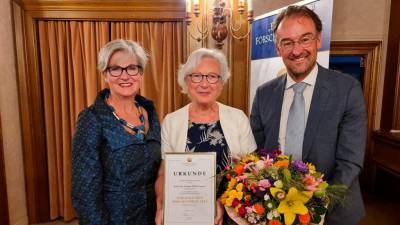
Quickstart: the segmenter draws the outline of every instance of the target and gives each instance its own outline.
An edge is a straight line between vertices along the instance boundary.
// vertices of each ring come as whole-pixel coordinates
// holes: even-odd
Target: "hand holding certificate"
[[[215,175],[216,155],[213,151],[206,153],[167,153],[165,156],[165,175],[164,198],[164,225],[173,225],[186,224],[201,225],[214,223],[215,203]]]

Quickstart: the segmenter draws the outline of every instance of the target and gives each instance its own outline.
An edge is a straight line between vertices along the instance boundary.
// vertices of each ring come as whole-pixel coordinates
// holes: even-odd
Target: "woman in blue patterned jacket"
[[[155,210],[156,208],[154,186],[161,158],[160,153],[160,124],[152,101],[138,94],[144,68],[148,58],[142,47],[133,41],[120,39],[109,42],[100,50],[98,57],[98,69],[102,74],[109,87],[100,91],[94,103],[79,114],[76,130],[73,140],[72,159],[72,193],[73,205],[79,216],[80,224],[103,225],[147,225],[154,224]]]

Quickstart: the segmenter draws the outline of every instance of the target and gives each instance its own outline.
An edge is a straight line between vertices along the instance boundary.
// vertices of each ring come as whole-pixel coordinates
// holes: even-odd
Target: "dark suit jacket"
[[[346,184],[349,188],[349,193],[344,207],[338,205],[328,212],[325,225],[337,225],[356,224],[365,214],[362,198],[359,186],[358,176],[363,166],[363,162],[366,139],[367,125],[367,117],[362,89],[359,82],[350,76],[326,69],[318,65],[318,73],[307,122],[303,144],[303,161],[316,164],[317,170],[325,174],[325,179],[331,184]],[[258,88],[254,100],[250,117],[251,126],[257,143],[258,148],[274,149],[280,147],[278,143],[281,111],[286,81],[286,74],[268,82]]]

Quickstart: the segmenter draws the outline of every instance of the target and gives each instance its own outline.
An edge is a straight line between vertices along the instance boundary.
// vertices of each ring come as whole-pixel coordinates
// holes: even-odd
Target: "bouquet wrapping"
[[[300,160],[292,160],[290,156],[283,155],[280,150],[268,151],[263,149],[255,153],[249,154],[244,156],[240,159],[234,160],[232,164],[226,168],[223,173],[224,177],[227,181],[225,191],[219,199],[226,209],[231,218],[240,225],[247,224],[270,225],[295,225],[317,224],[321,223],[329,205],[343,202],[347,189],[345,185],[330,185],[323,179],[324,175],[316,170],[315,166],[310,163],[306,163]]]

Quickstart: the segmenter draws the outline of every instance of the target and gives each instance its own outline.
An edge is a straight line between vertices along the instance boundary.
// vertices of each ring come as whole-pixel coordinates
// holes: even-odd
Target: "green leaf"
[[[327,210],[328,209],[322,206],[319,206],[315,208],[314,211],[316,214],[321,215],[325,214]]]
[[[321,182],[318,186],[318,188],[322,189],[326,189],[329,185],[326,181]]]
[[[282,171],[283,176],[286,181],[290,181],[291,179],[291,175],[290,171],[286,168],[285,167]]]
[[[314,214],[312,217],[312,218],[311,222],[316,224],[320,223],[321,219],[321,216],[317,214]]]

